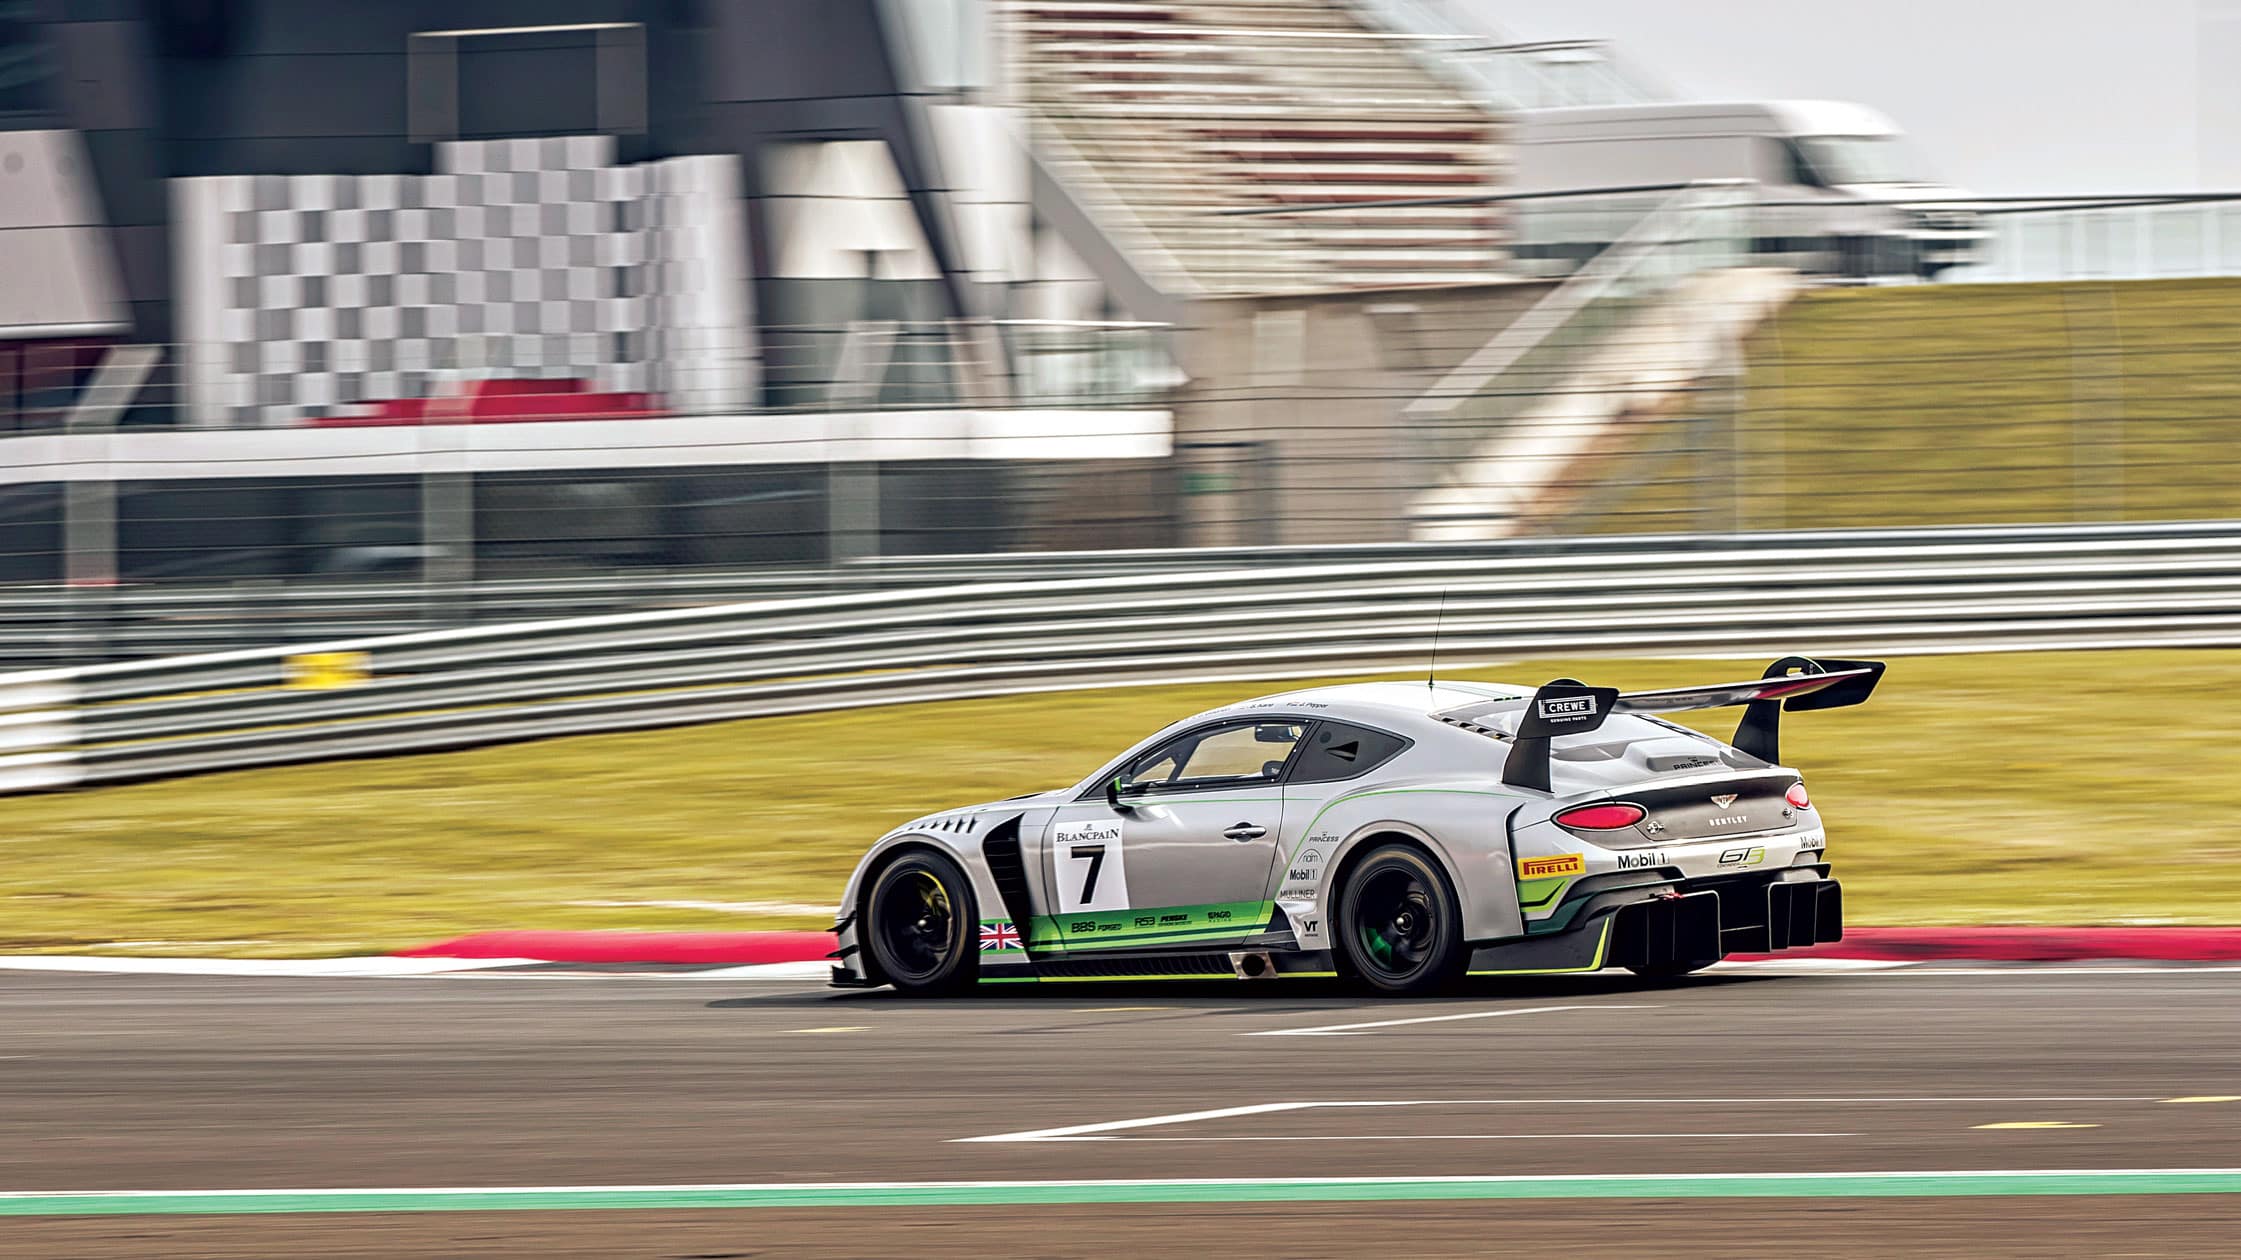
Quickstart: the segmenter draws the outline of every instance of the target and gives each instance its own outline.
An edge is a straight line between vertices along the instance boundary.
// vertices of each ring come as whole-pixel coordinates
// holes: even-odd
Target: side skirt
[[[1015,954],[999,962],[984,954],[978,981],[983,984],[1180,981],[1193,982],[1336,978],[1335,964],[1329,951],[1270,951],[1243,949],[1223,952],[1133,952],[1119,956],[1049,958],[1031,961]],[[1267,970],[1250,977],[1242,974],[1241,962],[1251,956],[1261,959]]]

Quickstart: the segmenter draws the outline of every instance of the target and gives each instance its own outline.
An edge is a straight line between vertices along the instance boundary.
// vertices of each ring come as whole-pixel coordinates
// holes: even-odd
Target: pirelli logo
[[[1584,854],[1570,854],[1558,856],[1523,859],[1519,865],[1519,876],[1523,879],[1536,879],[1583,874],[1585,869]]]

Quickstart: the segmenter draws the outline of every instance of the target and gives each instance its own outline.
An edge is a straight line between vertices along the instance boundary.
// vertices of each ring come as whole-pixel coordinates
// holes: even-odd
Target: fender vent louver
[[[1020,816],[1014,816],[989,830],[982,840],[983,856],[1003,903],[1007,915],[1024,936],[1031,919],[1031,904],[1019,837]]]

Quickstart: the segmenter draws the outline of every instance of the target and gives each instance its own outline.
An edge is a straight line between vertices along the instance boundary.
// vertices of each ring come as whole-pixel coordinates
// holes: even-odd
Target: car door
[[[1055,812],[1046,832],[1044,877],[1055,912],[1038,925],[1037,945],[1071,950],[1211,946],[1232,942],[1256,932],[1267,919],[1266,891],[1283,825],[1283,772],[1300,745],[1306,721],[1263,717],[1216,722],[1178,734],[1131,759],[1113,777],[1118,809],[1102,785]]]

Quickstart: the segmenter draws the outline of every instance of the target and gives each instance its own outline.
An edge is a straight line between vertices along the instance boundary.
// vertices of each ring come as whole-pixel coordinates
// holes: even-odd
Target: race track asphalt
[[[936,1002],[762,980],[569,974],[340,980],[0,974],[0,1192],[305,1191],[276,1204],[385,1209],[236,1215],[144,1198],[0,1216],[0,1256],[676,1257],[964,1255],[1435,1256],[1566,1250],[1585,1255],[2234,1255],[2241,1193],[2172,1193],[2192,1170],[2241,1168],[2241,971],[1997,969],[1702,977],[1658,987],[1618,974],[1488,988],[1441,1001],[1373,1001],[1322,988],[1056,985]],[[849,1192],[811,1206],[595,1205],[600,1188],[714,1186],[741,1202],[777,1203],[769,1187],[938,1182],[932,1190]],[[1397,1178],[1401,1201],[1367,1201],[1279,1184],[1289,1178]],[[1540,1176],[1562,1182],[1491,1182],[1460,1200],[1415,1178]],[[429,1189],[504,1188],[470,1212]],[[1231,1179],[1238,1189],[1174,1188],[1188,1178]],[[2056,1196],[2046,1169],[2087,1176]],[[983,1180],[1035,1185],[994,1191],[956,1189]],[[1156,1180],[1155,1188],[1045,1184]],[[1874,1174],[1781,1182],[1764,1174]]]

